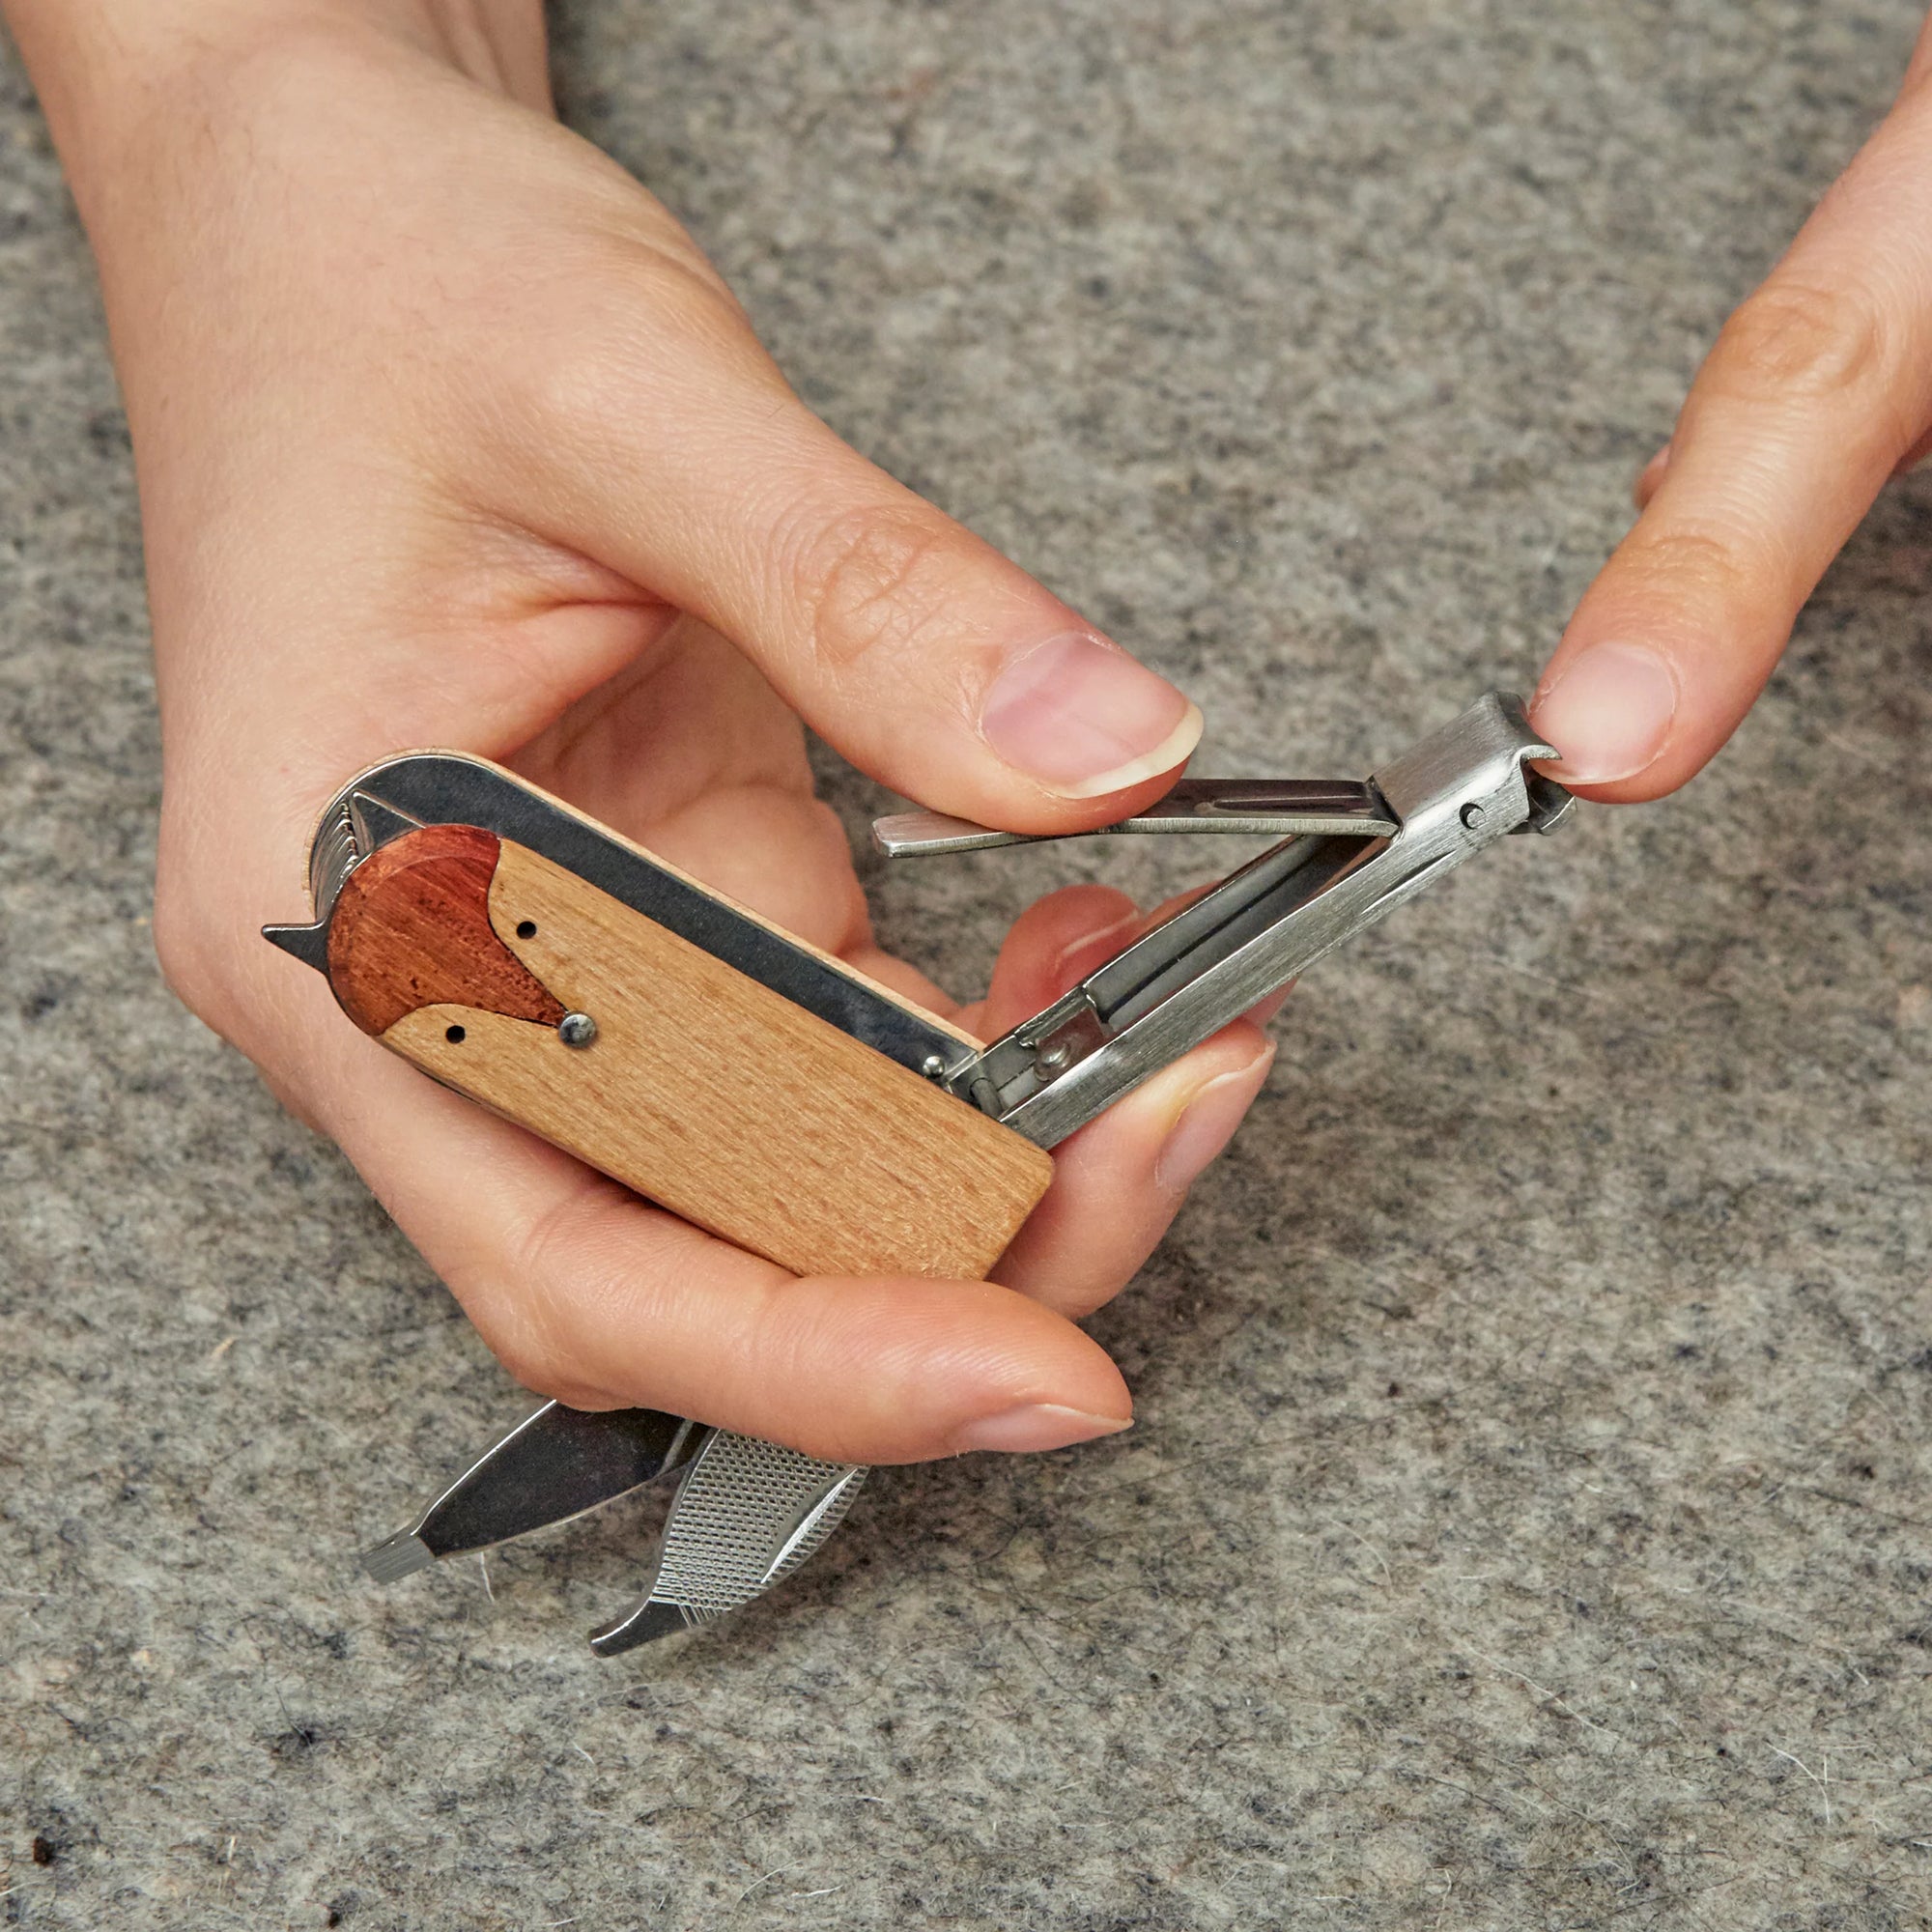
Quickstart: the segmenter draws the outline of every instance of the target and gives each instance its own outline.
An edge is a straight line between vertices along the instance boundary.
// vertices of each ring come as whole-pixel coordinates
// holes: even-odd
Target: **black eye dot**
[[[527,940],[536,936],[537,928],[535,922],[525,920],[519,923],[516,928],[517,936],[522,939]]]
[[[461,1025],[451,1025],[446,1029],[445,1036],[446,1040],[453,1044],[463,1042],[466,1037],[466,1029]]]

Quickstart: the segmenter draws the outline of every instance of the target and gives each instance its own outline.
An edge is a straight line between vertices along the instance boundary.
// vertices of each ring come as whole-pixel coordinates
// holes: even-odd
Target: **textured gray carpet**
[[[1774,690],[1730,753],[1681,800],[1510,846],[1310,979],[1288,1011],[1271,1093],[1141,1283],[1095,1324],[1139,1393],[1131,1435],[1037,1463],[981,1459],[882,1478],[811,1571],[735,1623],[610,1665],[581,1636],[632,1588],[649,1512],[622,1508],[527,1547],[377,1592],[353,1555],[524,1403],[359,1187],[158,985],[144,929],[157,767],[128,461],[83,249],[22,75],[0,56],[0,1922],[57,1927],[1836,1927],[1932,1925],[1932,1738],[1927,1735],[1932,1065],[1932,483],[1895,490],[1825,586]],[[812,401],[844,431],[1185,680],[1211,716],[1204,771],[1351,770],[1403,744],[1489,684],[1525,681],[1608,544],[1699,351],[1881,109],[1912,39],[1911,0],[1368,0],[1349,7],[1169,0],[727,0],[706,7],[582,1],[559,19],[568,112],[692,219]],[[1093,848],[963,860],[879,882],[887,935],[963,987],[1023,894],[1084,869],[1153,891],[1179,862]],[[827,771],[856,824],[877,795]]]

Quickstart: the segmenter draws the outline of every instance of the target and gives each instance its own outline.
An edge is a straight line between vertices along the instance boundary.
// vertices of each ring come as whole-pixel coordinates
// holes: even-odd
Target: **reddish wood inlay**
[[[567,1010],[497,935],[490,921],[489,895],[501,849],[497,836],[476,827],[439,825],[420,828],[384,844],[352,871],[335,901],[328,933],[329,980],[340,1005],[362,1031],[379,1037],[406,1015],[428,1005],[454,1005],[554,1026]]]

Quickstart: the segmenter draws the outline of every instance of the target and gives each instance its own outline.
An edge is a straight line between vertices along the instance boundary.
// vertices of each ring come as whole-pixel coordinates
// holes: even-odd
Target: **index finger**
[[[1683,785],[1721,747],[1749,708],[1781,654],[1798,612],[1886,481],[1932,418],[1932,75],[1924,45],[1895,108],[1815,212],[1772,274],[1729,320],[1687,397],[1665,464],[1645,472],[1652,493],[1639,520],[1581,601],[1531,703],[1532,723],[1564,755],[1552,774],[1590,797],[1616,803],[1655,799]]]

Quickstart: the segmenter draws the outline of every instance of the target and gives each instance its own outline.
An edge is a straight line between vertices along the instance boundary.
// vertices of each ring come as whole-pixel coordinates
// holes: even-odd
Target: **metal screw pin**
[[[573,1011],[566,1014],[557,1025],[556,1032],[563,1044],[572,1048],[583,1048],[591,1044],[597,1037],[598,1029],[595,1020],[588,1014],[579,1011]]]

